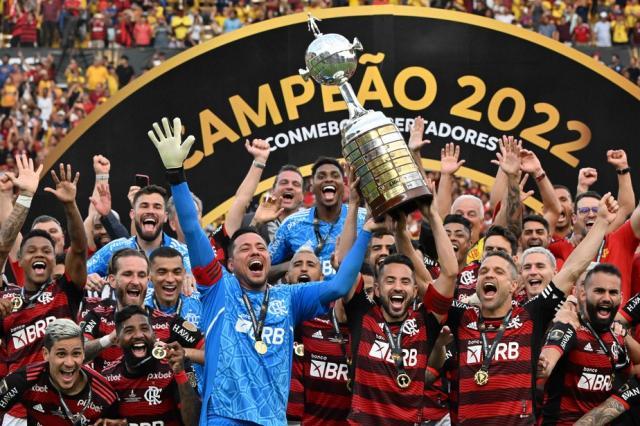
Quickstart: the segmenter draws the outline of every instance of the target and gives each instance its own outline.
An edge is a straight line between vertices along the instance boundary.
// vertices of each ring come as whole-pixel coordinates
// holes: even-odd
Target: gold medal
[[[254,345],[254,347],[257,353],[261,355],[264,355],[267,351],[267,345],[262,341],[256,341]]]
[[[396,362],[396,363],[401,360],[402,357],[401,354],[397,353],[393,353],[391,356],[394,362]]]
[[[167,352],[165,348],[161,346],[157,345],[153,348],[152,352],[152,356],[156,359],[160,360],[165,358],[167,356]]]
[[[403,389],[408,387],[411,383],[412,382],[409,376],[405,373],[400,373],[396,378],[396,383],[397,383],[399,387]]]
[[[299,343],[295,346],[294,350],[295,354],[300,357],[303,357],[304,355],[304,345]],[[266,352],[266,349],[265,350]]]
[[[12,305],[12,312],[17,312],[23,305],[23,300],[21,296],[16,295],[16,296],[13,297],[11,301]]]
[[[487,384],[489,379],[489,375],[487,371],[480,369],[475,373],[474,378],[475,383],[479,386],[483,386]]]

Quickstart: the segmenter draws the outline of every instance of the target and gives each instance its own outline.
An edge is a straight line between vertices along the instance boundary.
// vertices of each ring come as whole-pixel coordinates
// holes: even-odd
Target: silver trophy
[[[375,218],[397,209],[411,212],[418,207],[417,200],[430,204],[432,196],[399,130],[392,120],[379,111],[365,110],[358,100],[348,80],[354,73],[358,62],[356,51],[363,49],[356,37],[352,43],[340,34],[321,34],[315,22],[319,20],[309,14],[308,26],[315,38],[307,49],[305,56],[306,69],[299,69],[300,74],[306,81],[311,76],[318,84],[331,85],[338,85],[349,111],[349,120],[342,129],[342,150],[344,158],[355,168],[360,180],[360,188]]]

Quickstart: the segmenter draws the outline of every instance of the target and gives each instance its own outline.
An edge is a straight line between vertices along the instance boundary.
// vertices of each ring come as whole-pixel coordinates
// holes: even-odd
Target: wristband
[[[186,181],[186,177],[184,171],[184,167],[179,167],[181,168],[167,169],[166,171],[166,175],[167,179],[171,185],[177,185],[181,183]]]
[[[19,204],[25,207],[26,208],[30,208],[32,201],[33,197],[31,196],[19,195],[16,200],[16,204]]]
[[[109,178],[109,174],[96,174],[95,176],[96,180],[108,180]]]
[[[536,182],[540,182],[544,179],[546,178],[546,174],[547,173],[543,172],[537,177],[535,177]]]
[[[623,169],[617,169],[616,171],[618,175],[624,175],[630,173],[630,167],[627,167]]]
[[[177,373],[175,373],[174,376],[175,380],[178,385],[181,385],[187,383],[189,380],[187,375],[184,370]]]
[[[255,160],[253,160],[252,165],[260,169],[264,169],[266,166],[266,164]]]
[[[440,372],[434,368],[429,366],[427,366],[426,370],[436,379],[440,377]]]
[[[110,347],[112,344],[111,338],[110,335],[104,335],[106,336],[102,336],[99,340],[100,344],[103,349],[106,348]]]

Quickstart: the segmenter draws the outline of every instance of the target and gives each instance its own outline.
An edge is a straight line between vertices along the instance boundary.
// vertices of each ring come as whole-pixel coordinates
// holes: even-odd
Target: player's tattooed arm
[[[615,398],[611,397],[606,400],[606,401],[583,416],[574,424],[578,426],[587,426],[608,424],[609,423],[623,413],[626,409],[622,403]]]

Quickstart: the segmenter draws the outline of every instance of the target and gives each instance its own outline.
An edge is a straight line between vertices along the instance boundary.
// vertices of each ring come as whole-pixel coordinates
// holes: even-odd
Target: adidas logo
[[[584,347],[584,351],[593,352],[593,350],[590,342],[588,342]]]
[[[467,328],[472,330],[476,330],[478,329],[477,326],[477,322],[475,321],[472,322],[467,325]]]
[[[319,339],[323,339],[323,335],[321,330],[319,330],[312,334],[313,339],[314,338]]]
[[[41,404],[37,404],[32,407],[33,410],[43,413],[45,412],[43,406]]]

